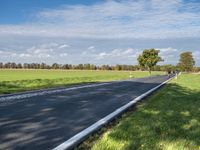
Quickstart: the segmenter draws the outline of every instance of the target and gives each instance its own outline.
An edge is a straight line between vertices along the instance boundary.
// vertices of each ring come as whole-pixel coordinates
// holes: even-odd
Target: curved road
[[[32,150],[36,150],[52,149],[89,126],[111,113],[120,107],[126,104],[135,98],[160,84],[169,78],[166,76],[158,76],[154,77],[142,78],[123,81],[118,81],[100,84],[94,84],[90,86],[79,87],[46,91],[31,92],[27,94],[19,94],[0,97],[0,149],[15,150],[23,150],[27,149]]]

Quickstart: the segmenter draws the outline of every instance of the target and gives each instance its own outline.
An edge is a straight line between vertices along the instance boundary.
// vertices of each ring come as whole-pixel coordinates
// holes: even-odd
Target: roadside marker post
[[[176,72],[175,77],[176,81],[178,78],[178,74]]]
[[[133,73],[129,72],[129,78],[132,78],[132,74]]]

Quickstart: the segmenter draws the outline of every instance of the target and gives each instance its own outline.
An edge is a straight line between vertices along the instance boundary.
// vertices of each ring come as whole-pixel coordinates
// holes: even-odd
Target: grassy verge
[[[0,70],[0,94],[3,94],[16,92],[43,88],[56,87],[67,86],[76,84],[87,83],[99,82],[116,80],[123,79],[128,79],[130,74],[131,73],[128,71],[90,71],[80,70],[82,71],[74,70],[18,70],[7,69],[3,70]],[[139,72],[131,72],[133,78],[149,76],[148,72],[141,72],[137,71]],[[153,75],[163,74],[163,72],[153,72],[152,76]]]
[[[87,141],[80,145],[78,149],[106,150],[200,150],[200,83],[200,75],[184,74],[177,80],[179,81],[174,80],[158,92],[157,92],[148,99],[148,101],[143,102],[136,106],[136,110],[126,114],[114,124],[116,125],[111,128],[108,128],[106,132],[100,136],[96,135],[92,137]]]

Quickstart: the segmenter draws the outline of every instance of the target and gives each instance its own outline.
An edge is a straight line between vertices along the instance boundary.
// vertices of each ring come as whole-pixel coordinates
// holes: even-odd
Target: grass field
[[[181,75],[178,81],[174,80],[158,92],[157,92],[152,96],[139,104],[133,109],[136,111],[131,111],[127,113],[119,120],[115,124],[115,126],[109,129],[99,138],[95,135],[93,140],[89,140],[82,144],[78,149],[106,150],[200,150],[200,75],[185,74]],[[96,142],[94,139],[98,139]]]
[[[9,69],[3,70],[4,69],[0,70],[0,94],[10,93],[35,89],[54,87],[66,86],[75,84],[88,83],[96,82],[109,81],[123,79],[128,79],[130,74],[130,72],[128,71],[86,71],[80,70],[82,71],[76,70],[17,70]],[[131,72],[132,76],[133,78],[149,76],[148,72],[141,72],[137,71],[139,72]],[[152,76],[153,75],[163,74],[163,72],[152,72]]]

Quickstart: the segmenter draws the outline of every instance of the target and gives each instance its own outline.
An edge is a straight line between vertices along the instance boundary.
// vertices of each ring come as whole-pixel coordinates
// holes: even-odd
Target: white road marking
[[[14,94],[10,96],[4,96],[0,97],[0,102],[2,102],[14,100],[28,98],[36,96],[39,96],[49,94],[57,93],[67,91],[78,89],[86,88],[91,87],[95,87],[99,86],[106,85],[114,83],[115,82],[111,82],[109,83],[105,83],[93,84],[81,86],[68,88],[53,90],[40,91],[28,93],[20,94],[16,94],[16,95]],[[119,80],[118,82],[120,82]]]
[[[94,87],[105,85],[107,85],[115,83],[119,83],[125,81],[136,81],[142,78],[134,78],[136,79],[118,80],[112,81],[104,83],[91,84],[87,85],[79,86],[69,88],[55,89],[43,90],[39,91],[41,90],[35,91],[25,92],[13,94],[9,94],[0,96],[0,102],[9,102],[13,100],[16,100],[28,98],[36,96],[40,96],[50,94],[62,92],[78,89]],[[153,75],[152,77],[154,77]],[[20,100],[19,102],[21,102]]]
[[[70,149],[77,145],[78,144],[82,141],[89,135],[100,128],[101,127],[106,124],[111,120],[129,108],[139,101],[153,92],[159,88],[163,85],[170,81],[173,77],[165,81],[159,85],[155,87],[141,95],[131,101],[125,105],[119,108],[112,113],[103,118],[87,128],[75,135],[71,138],[63,143],[54,148],[53,150],[65,150]]]
[[[87,85],[73,87],[69,88],[55,89],[44,90],[25,92],[13,94],[9,94],[0,96],[0,102],[10,102],[14,100],[16,100],[28,98],[36,96],[40,96],[44,95],[57,93],[62,92],[73,90],[85,88],[96,87],[104,85],[107,85],[115,83],[119,83],[125,81],[136,81],[141,78],[134,78],[136,79],[128,80],[130,79],[126,80],[117,80],[104,83],[91,84]],[[22,101],[18,101],[16,102],[20,102]]]

